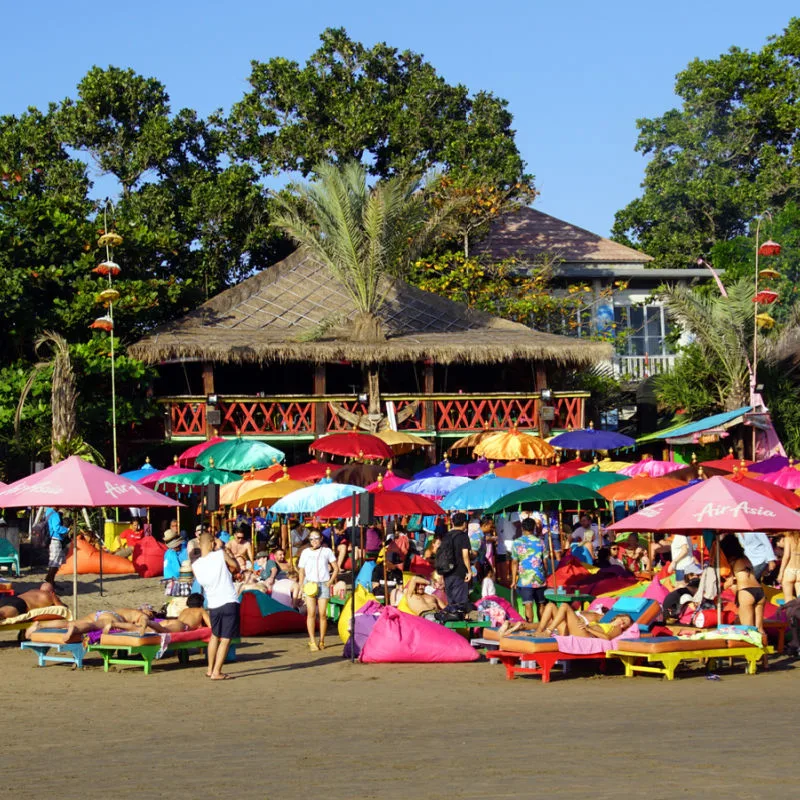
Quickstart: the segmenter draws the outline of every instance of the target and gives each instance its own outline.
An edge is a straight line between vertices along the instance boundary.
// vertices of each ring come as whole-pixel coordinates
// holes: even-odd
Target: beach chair
[[[67,631],[66,627],[62,629],[51,628],[39,630],[31,634],[31,640],[21,642],[20,649],[31,651],[37,656],[38,666],[42,667],[49,663],[67,663],[72,664],[78,669],[83,669],[83,660],[86,652],[83,640],[83,636],[79,633],[74,634],[67,643],[63,641],[65,635]],[[55,650],[56,655],[51,655],[50,650]]]
[[[20,559],[17,551],[12,542],[4,538],[0,538],[0,566],[7,565],[14,568],[16,577],[20,577]]]
[[[10,618],[0,621],[0,632],[5,631],[12,631],[17,632],[17,637],[19,641],[23,640],[25,635],[24,632],[36,621],[68,620],[72,619],[71,611],[64,606],[52,606],[29,611],[25,614]]]

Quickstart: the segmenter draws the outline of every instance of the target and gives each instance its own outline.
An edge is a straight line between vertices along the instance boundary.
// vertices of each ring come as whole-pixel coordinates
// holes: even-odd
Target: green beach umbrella
[[[204,450],[196,459],[196,464],[203,467],[213,466],[221,470],[244,471],[265,468],[283,461],[285,457],[284,453],[268,444],[257,440],[250,440],[239,437],[213,445]]]
[[[211,484],[223,485],[229,483],[241,480],[241,475],[228,471],[211,467],[198,472],[191,472],[171,475],[165,478],[156,485],[161,488],[165,485],[186,486],[205,486]]]
[[[540,510],[545,506],[562,508],[564,504],[569,504],[568,508],[577,510],[581,509],[581,503],[585,507],[605,507],[607,502],[602,496],[592,489],[579,485],[562,482],[555,484],[541,483],[519,490],[512,492],[496,501],[485,510],[485,514],[495,514],[505,510],[536,509]]]
[[[596,471],[590,471],[566,479],[561,483],[578,485],[596,491],[605,486],[625,480],[629,480],[629,477],[615,473]]]

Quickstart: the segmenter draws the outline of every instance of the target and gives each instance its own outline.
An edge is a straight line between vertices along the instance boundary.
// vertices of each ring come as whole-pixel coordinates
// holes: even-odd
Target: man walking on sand
[[[225,661],[231,641],[239,636],[239,600],[231,574],[240,568],[235,559],[206,531],[199,536],[201,557],[195,560],[192,569],[205,594],[211,623],[212,634],[208,646],[208,668],[207,676],[213,680],[233,679],[230,675],[222,673],[221,669]]]

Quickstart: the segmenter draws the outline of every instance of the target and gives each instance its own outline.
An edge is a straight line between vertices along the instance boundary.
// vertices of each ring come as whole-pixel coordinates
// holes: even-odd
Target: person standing
[[[468,601],[469,587],[472,577],[470,559],[470,542],[466,527],[467,519],[465,514],[460,511],[452,515],[451,522],[452,527],[443,540],[440,549],[446,553],[452,567],[444,576],[445,582],[445,591],[449,605],[458,608],[465,608]],[[437,552],[437,570],[441,562]]]
[[[203,532],[200,536],[201,557],[194,561],[191,569],[204,592],[211,622],[212,633],[208,647],[208,656],[209,670],[206,675],[213,680],[231,679],[231,676],[221,671],[227,656],[231,641],[239,637],[239,599],[232,577],[233,572],[238,571],[238,563],[209,533]]]
[[[44,508],[45,519],[48,527],[49,537],[48,570],[44,583],[54,584],[56,573],[65,560],[65,545],[69,532],[68,528],[63,524],[60,512],[53,508]]]
[[[325,648],[325,637],[327,629],[327,620],[326,609],[331,589],[337,580],[339,568],[333,552],[330,548],[322,546],[322,536],[319,530],[312,529],[308,538],[310,547],[303,550],[298,561],[299,583],[305,596],[307,615],[307,629],[309,637],[309,650],[316,651]],[[315,633],[317,612],[319,616],[319,646],[315,640]]]
[[[675,588],[685,586],[685,574],[688,568],[692,566],[697,566],[693,550],[691,541],[687,535],[675,534],[670,545],[671,551],[671,562],[669,570],[675,574]]]
[[[770,540],[764,532],[735,533],[747,556],[753,566],[753,575],[759,582],[765,572],[774,570],[777,564],[777,559]]]
[[[510,550],[511,554],[512,586],[516,586],[523,603],[526,618],[528,622],[533,622],[533,602],[541,610],[545,603],[546,571],[544,557],[544,544],[541,537],[537,535],[535,519],[527,518],[522,521],[522,534],[512,542]]]

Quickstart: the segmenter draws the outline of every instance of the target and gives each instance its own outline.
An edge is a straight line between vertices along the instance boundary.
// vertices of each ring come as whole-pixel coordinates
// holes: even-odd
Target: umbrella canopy
[[[289,478],[288,471],[285,465],[276,463],[268,467],[257,470],[253,470],[249,476],[251,478],[262,481],[275,481],[284,478]]]
[[[619,474],[630,477],[634,477],[642,475],[652,477],[661,477],[680,470],[685,466],[677,462],[657,460],[647,457],[637,462],[629,465],[619,470]]]
[[[563,449],[582,451],[611,450],[634,447],[636,443],[632,438],[613,431],[597,430],[590,426],[589,428],[576,430],[557,435],[550,440],[551,445]]]
[[[446,495],[440,502],[442,508],[449,511],[460,511],[481,510],[488,507],[504,496],[520,489],[526,488],[526,483],[517,480],[489,475],[479,480],[471,481],[458,487]]]
[[[376,481],[366,486],[367,491],[371,492],[392,491],[398,489],[409,482],[407,478],[402,478],[396,475],[389,469],[385,474],[379,475]]]
[[[287,479],[274,482],[249,481],[253,484],[260,484],[247,487],[245,491],[240,492],[238,497],[233,504],[236,507],[246,507],[251,508],[270,507],[278,500],[293,492],[312,486],[312,483]]]
[[[705,467],[697,463],[693,463],[673,472],[670,473],[670,477],[681,480],[689,481],[696,480],[702,480],[710,477],[719,476],[723,476],[730,474],[727,470],[723,470],[715,467]]]
[[[401,492],[424,495],[433,498],[441,498],[460,486],[469,483],[471,479],[467,478],[448,475],[443,476],[419,479],[411,481],[400,488]]]
[[[215,466],[220,470],[242,471],[267,467],[283,461],[285,457],[284,453],[268,444],[257,440],[249,440],[240,437],[235,439],[223,441],[209,447],[196,457],[196,464],[204,467]]]
[[[466,436],[459,439],[448,448],[447,452],[451,453],[455,451],[463,449],[472,451],[475,446],[479,444],[487,438],[499,432],[499,431],[490,429],[488,423],[486,423],[483,430]]]
[[[731,473],[736,469],[744,469],[750,466],[753,462],[742,459],[736,459],[729,455],[723,458],[701,462],[701,464],[704,468],[711,467]]]
[[[787,489],[795,490],[800,489],[800,471],[788,465],[779,471],[757,476],[764,482]]]
[[[753,464],[748,467],[750,472],[765,474],[777,471],[787,466],[791,466],[791,462],[787,457],[779,455],[774,455],[762,461]]]
[[[239,482],[242,478],[239,474],[214,468],[210,468],[197,472],[175,474],[167,477],[159,481],[158,486],[162,487],[166,485],[185,486],[205,486],[211,484],[223,485],[234,482]]]
[[[593,490],[578,485],[565,483],[553,484],[542,483],[515,491],[499,499],[484,511],[488,514],[494,514],[509,509],[540,509],[546,505],[562,507],[566,503],[569,508],[578,510],[582,507],[595,507],[606,504],[604,498]]]
[[[379,476],[387,472],[386,466],[375,464],[352,463],[336,468],[331,474],[331,478],[334,482],[355,485],[365,487],[376,482]],[[403,478],[402,474],[395,477]]]
[[[646,506],[656,503],[684,490],[691,486],[696,485],[701,482],[699,479],[694,479],[680,487],[675,488],[664,491],[657,494],[642,502]]]
[[[600,494],[608,500],[621,502],[646,500],[654,495],[671,489],[684,487],[686,483],[669,477],[653,478],[646,476],[640,476],[629,480],[608,485],[598,490]]]
[[[482,457],[476,460],[465,464],[451,464],[450,474],[459,477],[477,478],[489,472],[492,463]]]
[[[287,474],[290,479],[302,481],[314,482],[327,477],[331,470],[331,464],[322,462],[312,459],[311,461],[297,465],[288,468]]]
[[[203,453],[207,448],[225,441],[222,437],[212,437],[211,439],[197,444],[187,449],[177,456],[177,466],[193,468],[197,457]]]
[[[147,474],[136,481],[147,488],[154,489],[159,481],[174,475],[191,473],[199,471],[192,469],[178,466],[174,464],[162,470],[158,470]]]
[[[309,447],[309,452],[324,452],[329,454],[361,459],[371,459],[384,460],[391,459],[393,455],[391,448],[379,438],[370,434],[355,432],[329,434],[313,442]]]
[[[627,476],[621,475],[617,473],[594,471],[592,472],[578,472],[575,476],[567,477],[562,483],[579,485],[597,491],[603,487],[623,481],[630,480]]]
[[[424,469],[417,473],[413,477],[414,480],[419,480],[432,477],[438,477],[453,474],[450,472],[451,464],[446,458],[444,461]]]
[[[226,484],[221,487],[219,495],[219,501],[221,505],[233,505],[241,497],[243,493],[258,489],[260,487],[275,485],[271,482],[258,480],[248,476],[247,478]]]
[[[554,448],[543,439],[539,437],[524,433],[520,433],[516,428],[510,431],[497,433],[484,439],[475,446],[473,453],[489,460],[542,460],[552,458],[555,454]]]
[[[495,469],[494,473],[497,477],[501,477],[518,479],[525,475],[530,473],[533,469],[532,465],[518,461],[513,461]]]
[[[31,506],[98,507],[132,506],[137,507],[173,507],[182,505],[176,501],[82,459],[75,455],[42,471],[13,483],[0,490],[0,507],[10,508]]]
[[[272,507],[273,513],[282,514],[314,514],[321,508],[341,498],[350,498],[353,493],[359,494],[365,491],[363,487],[351,485],[332,483],[322,483],[299,489],[288,494],[278,500]]]
[[[580,471],[587,472],[592,471],[613,472],[615,473],[624,468],[629,466],[630,462],[615,461],[605,457],[604,459],[595,461],[591,466],[581,468]]]
[[[443,509],[434,501],[424,496],[396,491],[385,491],[375,495],[375,502],[374,517],[420,514],[427,516],[440,515],[444,513]],[[352,513],[352,497],[344,497],[325,506],[317,511],[317,516],[328,519],[350,517]],[[370,522],[364,519],[363,523]]]
[[[538,468],[519,476],[519,480],[528,483],[535,483],[541,480],[544,480],[549,483],[557,483],[571,477],[582,474],[579,468],[561,464],[550,467]]]
[[[793,490],[756,478],[747,477],[738,472],[734,474],[725,476],[724,479],[732,481],[776,501],[781,503],[789,508],[796,509],[800,508],[800,497]]]
[[[127,472],[121,473],[121,477],[134,481],[139,482],[144,478],[158,471],[156,468],[151,465],[148,459],[139,469],[133,470]]]
[[[402,431],[384,430],[375,435],[390,447],[394,455],[400,455],[408,453],[417,448],[431,447],[433,443],[421,437]]]
[[[733,481],[717,476],[698,483],[658,503],[653,504],[624,519],[609,526],[612,531],[700,531],[706,529],[735,532],[800,530],[800,514]]]

